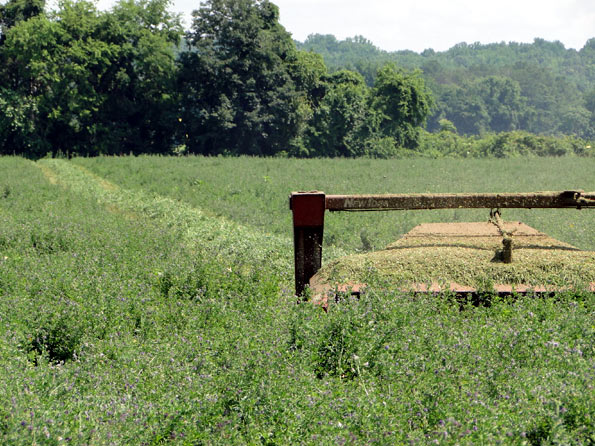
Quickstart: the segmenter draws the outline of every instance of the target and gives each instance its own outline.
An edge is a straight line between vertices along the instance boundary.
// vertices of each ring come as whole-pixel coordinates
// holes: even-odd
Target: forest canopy
[[[495,132],[519,130],[546,135],[566,134],[588,139],[595,139],[595,38],[589,39],[581,50],[566,49],[562,43],[536,38],[533,43],[517,43],[471,44],[461,43],[443,52],[435,52],[431,48],[419,53],[411,51],[386,52],[379,49],[368,40],[360,36],[339,41],[333,35],[310,35],[304,43],[296,42],[298,48],[321,54],[330,71],[347,69],[356,71],[362,75],[368,85],[373,85],[379,68],[390,61],[408,70],[421,69],[425,83],[432,93],[436,105],[428,118],[428,130],[439,131],[441,120],[446,119],[452,122],[460,134],[473,135]]]
[[[448,134],[488,136],[492,132],[526,131],[546,135],[564,134],[585,139],[594,139],[595,93],[595,39],[590,40],[581,51],[567,50],[561,44],[536,40],[533,44],[459,45],[444,53],[383,52],[361,36],[340,42],[332,36],[311,35],[305,43],[295,42],[279,22],[279,8],[268,0],[205,0],[193,14],[191,29],[184,31],[179,16],[170,12],[168,0],[119,0],[110,11],[100,11],[92,1],[64,0],[53,11],[41,0],[9,0],[0,6],[0,154],[17,154],[33,157],[62,153],[90,156],[102,154],[179,153],[314,157],[319,156],[358,156],[393,157],[430,150],[434,153],[459,153],[434,147]],[[570,145],[584,148],[589,144],[574,142]]]

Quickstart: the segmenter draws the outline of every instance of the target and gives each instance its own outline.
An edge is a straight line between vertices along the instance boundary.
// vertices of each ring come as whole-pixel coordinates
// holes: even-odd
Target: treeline
[[[372,42],[360,36],[339,41],[333,35],[312,35],[303,43],[297,42],[298,48],[321,53],[330,71],[349,68],[363,75],[369,85],[373,84],[377,68],[387,63],[394,63],[407,69],[421,69],[426,84],[431,91],[436,104],[428,119],[428,129],[433,132],[440,128],[440,119],[449,119],[461,134],[476,135],[491,132],[522,130],[545,135],[566,134],[588,139],[595,139],[595,38],[589,39],[581,50],[566,49],[562,43],[535,39],[533,43],[459,44],[444,52],[438,52],[428,49],[419,54],[412,51],[386,52],[375,47]]]
[[[374,84],[368,87],[360,73],[342,70],[329,73],[320,55],[298,50],[289,34],[279,23],[279,8],[265,0],[207,0],[194,12],[191,29],[184,34],[178,16],[169,13],[167,0],[121,0],[109,11],[99,11],[92,2],[65,0],[56,11],[47,12],[43,0],[10,0],[0,8],[0,153],[15,153],[35,157],[59,153],[85,155],[132,153],[177,153],[315,156],[395,156],[402,148],[416,149],[432,101],[419,72],[407,72],[390,63],[379,67]]]
[[[178,153],[313,157],[361,156],[390,157],[424,153],[430,156],[485,156],[495,152],[477,139],[461,139],[460,134],[481,134],[491,142],[489,131],[512,131],[526,127],[518,122],[543,122],[543,115],[531,115],[518,82],[501,76],[468,77],[466,87],[454,83],[456,68],[446,67],[448,82],[442,83],[427,75],[428,67],[401,60],[396,61],[363,39],[348,41],[345,45],[327,36],[311,37],[308,42],[333,41],[341,48],[356,48],[359,54],[344,61],[366,61],[366,51],[371,51],[366,67],[358,65],[341,67],[309,49],[300,49],[279,22],[279,9],[267,0],[205,0],[193,14],[191,29],[183,31],[179,17],[168,10],[168,0],[120,0],[110,11],[99,11],[91,1],[63,0],[55,10],[48,10],[43,0],[9,0],[0,7],[0,154],[17,154],[35,158],[59,154],[90,156],[102,154]],[[562,152],[586,154],[591,145],[578,139],[569,146],[560,139],[552,139],[554,146],[566,145]],[[557,155],[562,151],[555,148],[544,152],[538,148],[528,153]],[[506,149],[503,154],[526,153],[526,149]],[[578,113],[584,115],[593,104],[587,101]],[[590,139],[592,132],[569,132]],[[581,120],[571,120],[572,125],[580,126]],[[427,122],[433,134],[423,130]],[[595,100],[595,94],[583,98]]]

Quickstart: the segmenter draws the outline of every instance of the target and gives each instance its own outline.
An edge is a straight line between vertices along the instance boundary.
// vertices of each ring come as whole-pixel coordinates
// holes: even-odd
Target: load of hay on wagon
[[[423,292],[451,291],[461,293],[495,292],[501,294],[540,292],[556,292],[564,290],[595,290],[595,252],[587,252],[553,238],[519,222],[504,222],[500,217],[500,208],[595,208],[595,192],[573,191],[555,192],[507,193],[345,195],[328,195],[320,191],[291,193],[289,205],[293,213],[296,286],[296,295],[300,296],[308,285],[317,300],[323,300],[333,293],[351,291],[358,294],[366,282],[386,282],[404,291]],[[322,267],[322,245],[325,211],[415,210],[449,208],[491,208],[490,218],[487,222],[422,224],[414,228],[402,238],[380,251],[343,257]]]
[[[346,290],[354,285],[358,289],[370,280],[389,282],[402,290],[435,292],[442,291],[460,292],[492,289],[502,292],[520,292],[593,288],[595,281],[595,252],[583,251],[569,244],[559,241],[520,222],[505,222],[502,229],[489,222],[472,222],[468,223],[430,223],[417,226],[396,242],[390,244],[383,250],[362,254],[355,254],[338,259],[324,266],[311,278],[310,283],[313,294],[318,296],[340,288]],[[506,263],[503,258],[503,237],[501,229],[512,238],[512,262]]]

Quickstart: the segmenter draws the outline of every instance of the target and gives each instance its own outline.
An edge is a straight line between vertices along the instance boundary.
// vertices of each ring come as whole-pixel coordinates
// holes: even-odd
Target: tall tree
[[[442,91],[436,109],[436,113],[432,116],[433,128],[439,127],[440,120],[446,119],[452,122],[460,133],[465,134],[480,134],[489,129],[489,124],[490,118],[485,106],[480,97],[470,93],[471,89],[468,85],[461,87],[454,85],[447,85],[441,89]]]
[[[503,77],[493,76],[489,76],[475,82],[472,87],[473,94],[482,100],[490,120],[489,125],[491,130],[496,132],[509,131],[517,129],[521,121],[524,110],[524,102],[521,97],[521,93],[519,84],[511,79]]]
[[[419,144],[420,129],[425,123],[433,103],[432,97],[426,88],[420,72],[406,72],[398,68],[393,64],[387,64],[379,70],[372,92],[371,106],[377,114],[376,125],[381,135],[394,138],[398,146],[413,149]]]
[[[559,42],[548,42],[538,38],[532,43],[459,44],[447,51],[441,52],[426,50],[420,54],[409,51],[388,52],[380,50],[363,39],[347,39],[339,41],[332,35],[312,35],[298,47],[318,52],[323,55],[330,72],[346,68],[360,72],[365,78],[368,85],[373,85],[378,67],[389,61],[407,69],[423,68],[425,82],[436,98],[437,105],[429,121],[428,127],[433,131],[439,130],[439,120],[445,117],[458,122],[457,126],[462,133],[475,133],[517,128],[539,133],[551,133],[563,128],[581,130],[582,126],[568,126],[568,111],[582,106],[582,97],[585,91],[592,89],[595,81],[595,39],[589,39],[581,50],[567,49]],[[521,113],[507,105],[501,108],[479,95],[474,83],[492,77],[507,79],[520,85]],[[452,94],[454,87],[461,89]],[[480,113],[475,119],[474,112]],[[517,102],[513,95],[512,102]]]
[[[105,100],[98,112],[99,119],[105,124],[106,131],[101,138],[109,144],[103,150],[112,152],[116,150],[122,153],[167,153],[173,144],[178,115],[178,94],[176,90],[177,67],[175,50],[180,41],[182,30],[179,16],[168,11],[169,0],[120,0],[109,13],[105,15],[100,38],[116,47],[110,66],[100,84],[101,92],[105,94]]]
[[[292,77],[292,65],[297,61],[296,49],[291,37],[279,23],[279,12],[277,6],[266,0],[207,0],[193,15],[192,29],[187,36],[190,49],[181,54],[181,66],[180,85],[182,96],[184,135],[189,151],[208,154],[225,152],[261,155],[271,155],[289,148],[293,139],[298,136],[300,125],[299,105],[301,96]]]
[[[171,99],[175,66],[173,48],[181,32],[179,20],[166,12],[167,0],[124,0],[116,5],[111,12],[99,12],[92,3],[84,1],[64,1],[55,13],[40,15],[18,23],[10,29],[0,52],[7,68],[1,75],[4,89],[0,90],[0,101],[5,107],[4,116],[0,115],[0,141],[8,152],[14,151],[36,156],[58,151],[84,154],[165,151],[172,140],[175,106]]]
[[[326,94],[316,109],[312,118],[310,127],[307,132],[307,145],[310,149],[309,155],[335,157],[351,157],[364,155],[364,141],[368,134],[366,126],[369,116],[369,90],[360,74],[346,70],[342,70],[327,76],[326,81]]]
[[[30,118],[35,115],[36,106],[30,97],[24,97],[14,90],[14,86],[11,81],[11,71],[13,67],[13,63],[8,57],[3,47],[10,29],[20,22],[29,20],[43,13],[45,5],[45,0],[10,0],[4,4],[0,4],[0,154],[7,153],[16,153],[18,147],[27,147],[28,135],[35,133],[34,121]]]
[[[298,93],[296,115],[296,137],[293,138],[287,152],[293,156],[302,157],[312,156],[315,152],[314,148],[307,137],[311,128],[312,121],[315,121],[315,113],[321,107],[321,103],[327,92],[327,84],[326,80],[327,72],[327,68],[321,55],[311,52],[301,51],[297,51],[295,60],[289,65],[290,75],[294,82]]]

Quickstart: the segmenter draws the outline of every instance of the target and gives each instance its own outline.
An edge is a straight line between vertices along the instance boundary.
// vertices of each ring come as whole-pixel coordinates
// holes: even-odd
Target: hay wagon
[[[478,289],[472,273],[465,284],[465,273],[480,271],[490,284],[490,292],[501,294],[524,293],[550,293],[569,288],[556,280],[550,280],[559,269],[561,278],[577,276],[582,285],[595,292],[595,252],[584,251],[550,237],[520,222],[504,222],[500,216],[500,209],[513,208],[567,208],[574,209],[595,208],[595,192],[573,191],[554,192],[470,194],[396,194],[374,195],[327,195],[322,191],[295,192],[290,195],[289,206],[293,214],[295,270],[295,293],[300,297],[309,286],[317,296],[336,289],[358,294],[363,285],[357,275],[341,274],[341,264],[344,271],[358,271],[358,262],[373,266],[381,274],[398,281],[404,291],[432,292],[477,293]],[[419,225],[383,250],[363,255],[349,256],[332,263],[321,270],[325,212],[480,208],[491,209],[488,222],[454,223],[431,223]],[[549,271],[550,276],[530,272]]]

